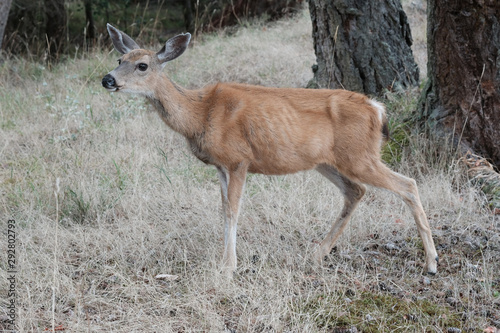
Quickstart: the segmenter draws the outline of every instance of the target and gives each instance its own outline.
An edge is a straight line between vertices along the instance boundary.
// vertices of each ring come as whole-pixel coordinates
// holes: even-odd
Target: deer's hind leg
[[[344,206],[341,213],[334,223],[331,229],[314,254],[314,260],[320,264],[325,256],[329,254],[335,243],[338,238],[342,233],[350,219],[353,212],[362,198],[366,191],[365,186],[349,179],[343,175],[333,166],[325,164],[322,164],[317,166],[316,170],[325,177],[337,186],[344,195]]]
[[[371,168],[367,168],[366,171],[356,177],[358,181],[370,185],[386,189],[396,194],[401,197],[411,210],[413,216],[416,224],[419,235],[422,240],[426,258],[426,266],[428,274],[435,274],[437,270],[438,255],[432,237],[430,226],[420,200],[418,191],[415,180],[404,176],[391,170],[379,160],[371,164]]]

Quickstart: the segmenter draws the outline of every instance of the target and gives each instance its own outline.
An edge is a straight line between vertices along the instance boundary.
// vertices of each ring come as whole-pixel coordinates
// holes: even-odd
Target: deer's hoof
[[[437,271],[437,265],[439,261],[439,257],[437,255],[434,259],[434,260],[427,264],[427,272],[428,274],[433,276],[436,275]]]

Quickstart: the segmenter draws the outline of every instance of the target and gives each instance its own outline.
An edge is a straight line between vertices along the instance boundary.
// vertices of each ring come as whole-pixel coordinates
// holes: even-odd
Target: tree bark
[[[456,144],[467,146],[491,160],[496,167],[500,168],[500,2],[496,0],[428,0],[428,82],[423,92],[420,111],[421,115],[435,131],[453,134]]]
[[[52,60],[57,60],[64,49],[65,42],[66,22],[66,12],[64,2],[64,0],[44,0],[45,4],[46,24],[46,35],[48,40],[49,46],[49,55]]]
[[[308,0],[313,27],[313,36],[318,65],[313,67],[314,77],[309,86],[323,88],[341,88],[371,94],[379,94],[386,90],[400,90],[418,84],[419,72],[411,50],[412,38],[407,18],[399,0],[380,0],[376,1],[354,0]]]
[[[2,0],[0,3],[0,49],[1,51],[5,29],[7,22],[12,0]]]

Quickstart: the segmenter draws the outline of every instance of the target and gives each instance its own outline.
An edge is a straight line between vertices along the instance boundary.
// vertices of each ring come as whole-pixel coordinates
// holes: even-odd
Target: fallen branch
[[[500,174],[496,172],[491,164],[484,158],[468,151],[460,160],[462,162],[467,166],[468,170],[467,172],[473,184],[479,187],[486,196],[488,203],[494,214],[500,214]]]

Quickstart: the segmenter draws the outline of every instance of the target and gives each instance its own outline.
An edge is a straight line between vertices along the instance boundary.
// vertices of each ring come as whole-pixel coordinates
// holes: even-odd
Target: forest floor
[[[35,61],[8,58],[0,69],[0,248],[3,256],[8,254],[9,225],[15,225],[15,273],[11,273],[7,261],[0,261],[0,295],[15,291],[15,328],[20,332],[42,332],[54,329],[72,332],[489,332],[500,326],[500,218],[487,208],[485,197],[469,181],[457,155],[421,135],[409,135],[393,169],[416,179],[440,258],[437,275],[430,276],[424,273],[422,245],[410,212],[401,200],[386,191],[370,188],[333,251],[319,268],[309,262],[314,250],[343,206],[341,193],[317,173],[309,172],[277,177],[249,175],[242,205],[237,239],[238,269],[230,282],[219,271],[223,242],[223,230],[220,193],[216,171],[193,158],[183,138],[167,128],[142,98],[107,92],[99,85],[102,77],[117,65],[118,54],[110,48],[70,59],[49,69]],[[308,11],[295,17],[269,24],[253,23],[236,31],[200,36],[182,56],[166,66],[165,71],[173,81],[191,89],[216,81],[234,81],[280,87],[304,87],[312,76],[311,67],[315,62]],[[419,91],[387,95],[387,103],[393,126],[413,107]],[[8,308],[11,297],[0,299],[0,329],[10,329]],[[426,23],[417,0],[405,5],[412,22]],[[425,34],[413,26],[418,45]],[[6,280],[13,274],[15,283]]]

